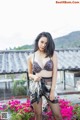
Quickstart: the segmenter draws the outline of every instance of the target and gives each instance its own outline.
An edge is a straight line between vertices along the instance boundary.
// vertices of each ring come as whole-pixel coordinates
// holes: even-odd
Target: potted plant
[[[15,80],[12,88],[12,92],[14,96],[21,96],[26,95],[26,89],[27,89],[24,85],[26,81],[24,80],[16,80],[16,82]]]

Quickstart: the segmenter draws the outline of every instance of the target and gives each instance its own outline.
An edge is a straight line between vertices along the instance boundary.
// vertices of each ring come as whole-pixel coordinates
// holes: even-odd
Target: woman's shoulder
[[[57,56],[57,53],[58,52],[54,51],[54,55],[52,56]]]
[[[32,53],[30,54],[29,54],[27,58],[28,60],[32,59],[34,54]]]

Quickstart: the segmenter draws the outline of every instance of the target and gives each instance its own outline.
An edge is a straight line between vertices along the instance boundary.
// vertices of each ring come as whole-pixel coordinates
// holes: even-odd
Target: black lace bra
[[[47,61],[43,68],[41,68],[39,64],[34,60],[33,63],[33,71],[34,73],[38,73],[42,70],[52,71],[53,69],[53,61],[51,59]]]

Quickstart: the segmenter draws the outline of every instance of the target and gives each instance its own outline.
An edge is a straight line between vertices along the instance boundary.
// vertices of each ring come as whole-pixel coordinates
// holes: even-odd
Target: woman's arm
[[[30,80],[31,79],[35,81],[38,81],[42,78],[40,76],[36,75],[34,75],[32,70],[33,66],[32,68],[33,64],[33,54],[29,56],[27,60],[28,72]]]
[[[56,86],[57,76],[57,67],[58,61],[56,52],[55,51],[52,59],[53,59],[53,66],[52,79],[52,84],[51,91],[54,91]]]
[[[30,56],[29,54],[27,61],[28,73],[30,79],[34,79],[34,76],[32,72],[32,55],[33,57],[32,53]]]

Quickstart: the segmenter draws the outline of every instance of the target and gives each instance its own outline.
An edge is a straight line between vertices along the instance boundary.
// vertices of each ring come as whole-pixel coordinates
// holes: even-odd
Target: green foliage
[[[22,114],[19,114],[15,112],[14,111],[11,115],[11,116],[10,120],[22,120],[21,117],[22,119]]]
[[[17,86],[17,88],[15,88],[14,93],[15,96],[26,95],[26,91],[24,87],[22,86]]]
[[[73,113],[74,112],[77,119],[78,120],[80,120],[80,105],[76,104],[74,107]]]
[[[17,96],[22,95],[26,95],[26,92],[27,86],[25,87],[24,85],[26,81],[24,80],[18,80],[14,81],[14,82],[12,90],[13,95]]]
[[[33,49],[33,45],[34,47],[33,43],[32,45],[26,45],[20,46],[16,48],[15,46],[14,49],[15,50],[22,50]]]
[[[14,112],[11,114],[10,120],[29,120],[34,114],[30,112],[31,113],[24,112],[26,113],[22,113],[18,112],[20,113]]]

